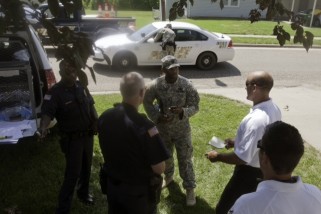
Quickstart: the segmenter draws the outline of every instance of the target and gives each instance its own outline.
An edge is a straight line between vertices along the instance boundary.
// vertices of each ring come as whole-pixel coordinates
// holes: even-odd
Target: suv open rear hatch
[[[17,143],[19,139],[24,137],[33,136],[37,129],[36,110],[36,106],[34,94],[33,80],[32,71],[29,62],[21,61],[17,61],[13,62],[0,62],[0,144],[12,144]]]

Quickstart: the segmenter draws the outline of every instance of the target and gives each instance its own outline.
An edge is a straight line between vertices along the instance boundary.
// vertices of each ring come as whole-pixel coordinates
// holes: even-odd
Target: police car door
[[[139,51],[137,51],[138,58],[137,56],[138,64],[139,65],[160,65],[162,56],[162,52],[161,41],[154,41],[154,38],[156,34],[156,32],[147,36],[141,42],[137,48],[139,49]]]
[[[197,58],[197,57],[201,51],[202,44],[202,40],[198,38],[202,37],[201,36],[199,32],[193,30],[187,29],[173,29],[176,34],[175,40],[176,44],[177,48],[176,46],[175,56],[178,60],[179,63],[184,64],[194,64]]]

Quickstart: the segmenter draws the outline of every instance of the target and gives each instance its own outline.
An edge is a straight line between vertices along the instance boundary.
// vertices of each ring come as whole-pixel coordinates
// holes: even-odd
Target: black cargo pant
[[[237,199],[242,195],[248,193],[256,191],[256,189],[260,179],[262,179],[263,176],[261,171],[260,168],[257,168],[245,165],[238,165],[240,166],[235,166],[234,172],[232,176],[224,190],[216,207],[216,214],[227,214],[229,210],[234,204]]]
[[[107,192],[108,210],[108,214],[156,214],[156,210],[157,204],[150,202],[149,197],[149,184],[143,185],[132,185],[120,182],[121,181],[116,181],[108,177]]]
[[[69,213],[75,187],[77,186],[77,193],[78,197],[85,197],[88,195],[92,161],[93,149],[93,134],[83,134],[79,135],[75,134],[73,135],[62,135],[61,142],[60,141],[62,151],[65,155],[66,165],[63,183],[60,190],[58,201],[58,207],[55,214],[60,214]]]

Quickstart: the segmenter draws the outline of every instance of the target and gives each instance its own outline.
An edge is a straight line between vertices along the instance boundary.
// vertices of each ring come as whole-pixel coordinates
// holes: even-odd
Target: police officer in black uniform
[[[88,205],[94,204],[93,197],[89,192],[89,183],[91,171],[93,148],[93,136],[97,131],[97,125],[98,117],[94,105],[94,101],[88,90],[81,86],[77,80],[76,70],[72,63],[63,60],[60,64],[60,69],[61,81],[54,85],[47,93],[44,97],[44,101],[42,107],[42,116],[40,124],[39,133],[41,138],[45,137],[47,133],[47,127],[52,119],[56,118],[60,132],[60,144],[66,160],[66,165],[63,184],[62,184],[59,196],[58,207],[55,213],[69,213],[71,205],[74,190],[77,185],[77,194],[80,201]]]
[[[160,177],[159,190],[161,189],[161,184],[162,180],[160,175],[164,172],[165,166],[165,160],[170,157],[160,137],[156,126],[144,115],[138,113],[138,108],[142,103],[145,92],[145,86],[143,77],[138,72],[131,72],[124,75],[121,80],[120,89],[123,99],[122,104],[117,104],[112,108],[107,110],[100,116],[98,124],[99,141],[105,164],[104,162],[108,177],[107,188],[108,214],[145,214],[156,213],[157,200],[155,200],[155,189],[151,188],[151,182],[155,176]]]

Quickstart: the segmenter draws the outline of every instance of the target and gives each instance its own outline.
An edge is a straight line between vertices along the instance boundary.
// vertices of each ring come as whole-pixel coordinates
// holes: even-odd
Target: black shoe
[[[78,196],[78,198],[80,201],[81,202],[86,205],[90,205],[88,206],[94,205],[94,200],[93,195],[89,194],[86,196]]]

